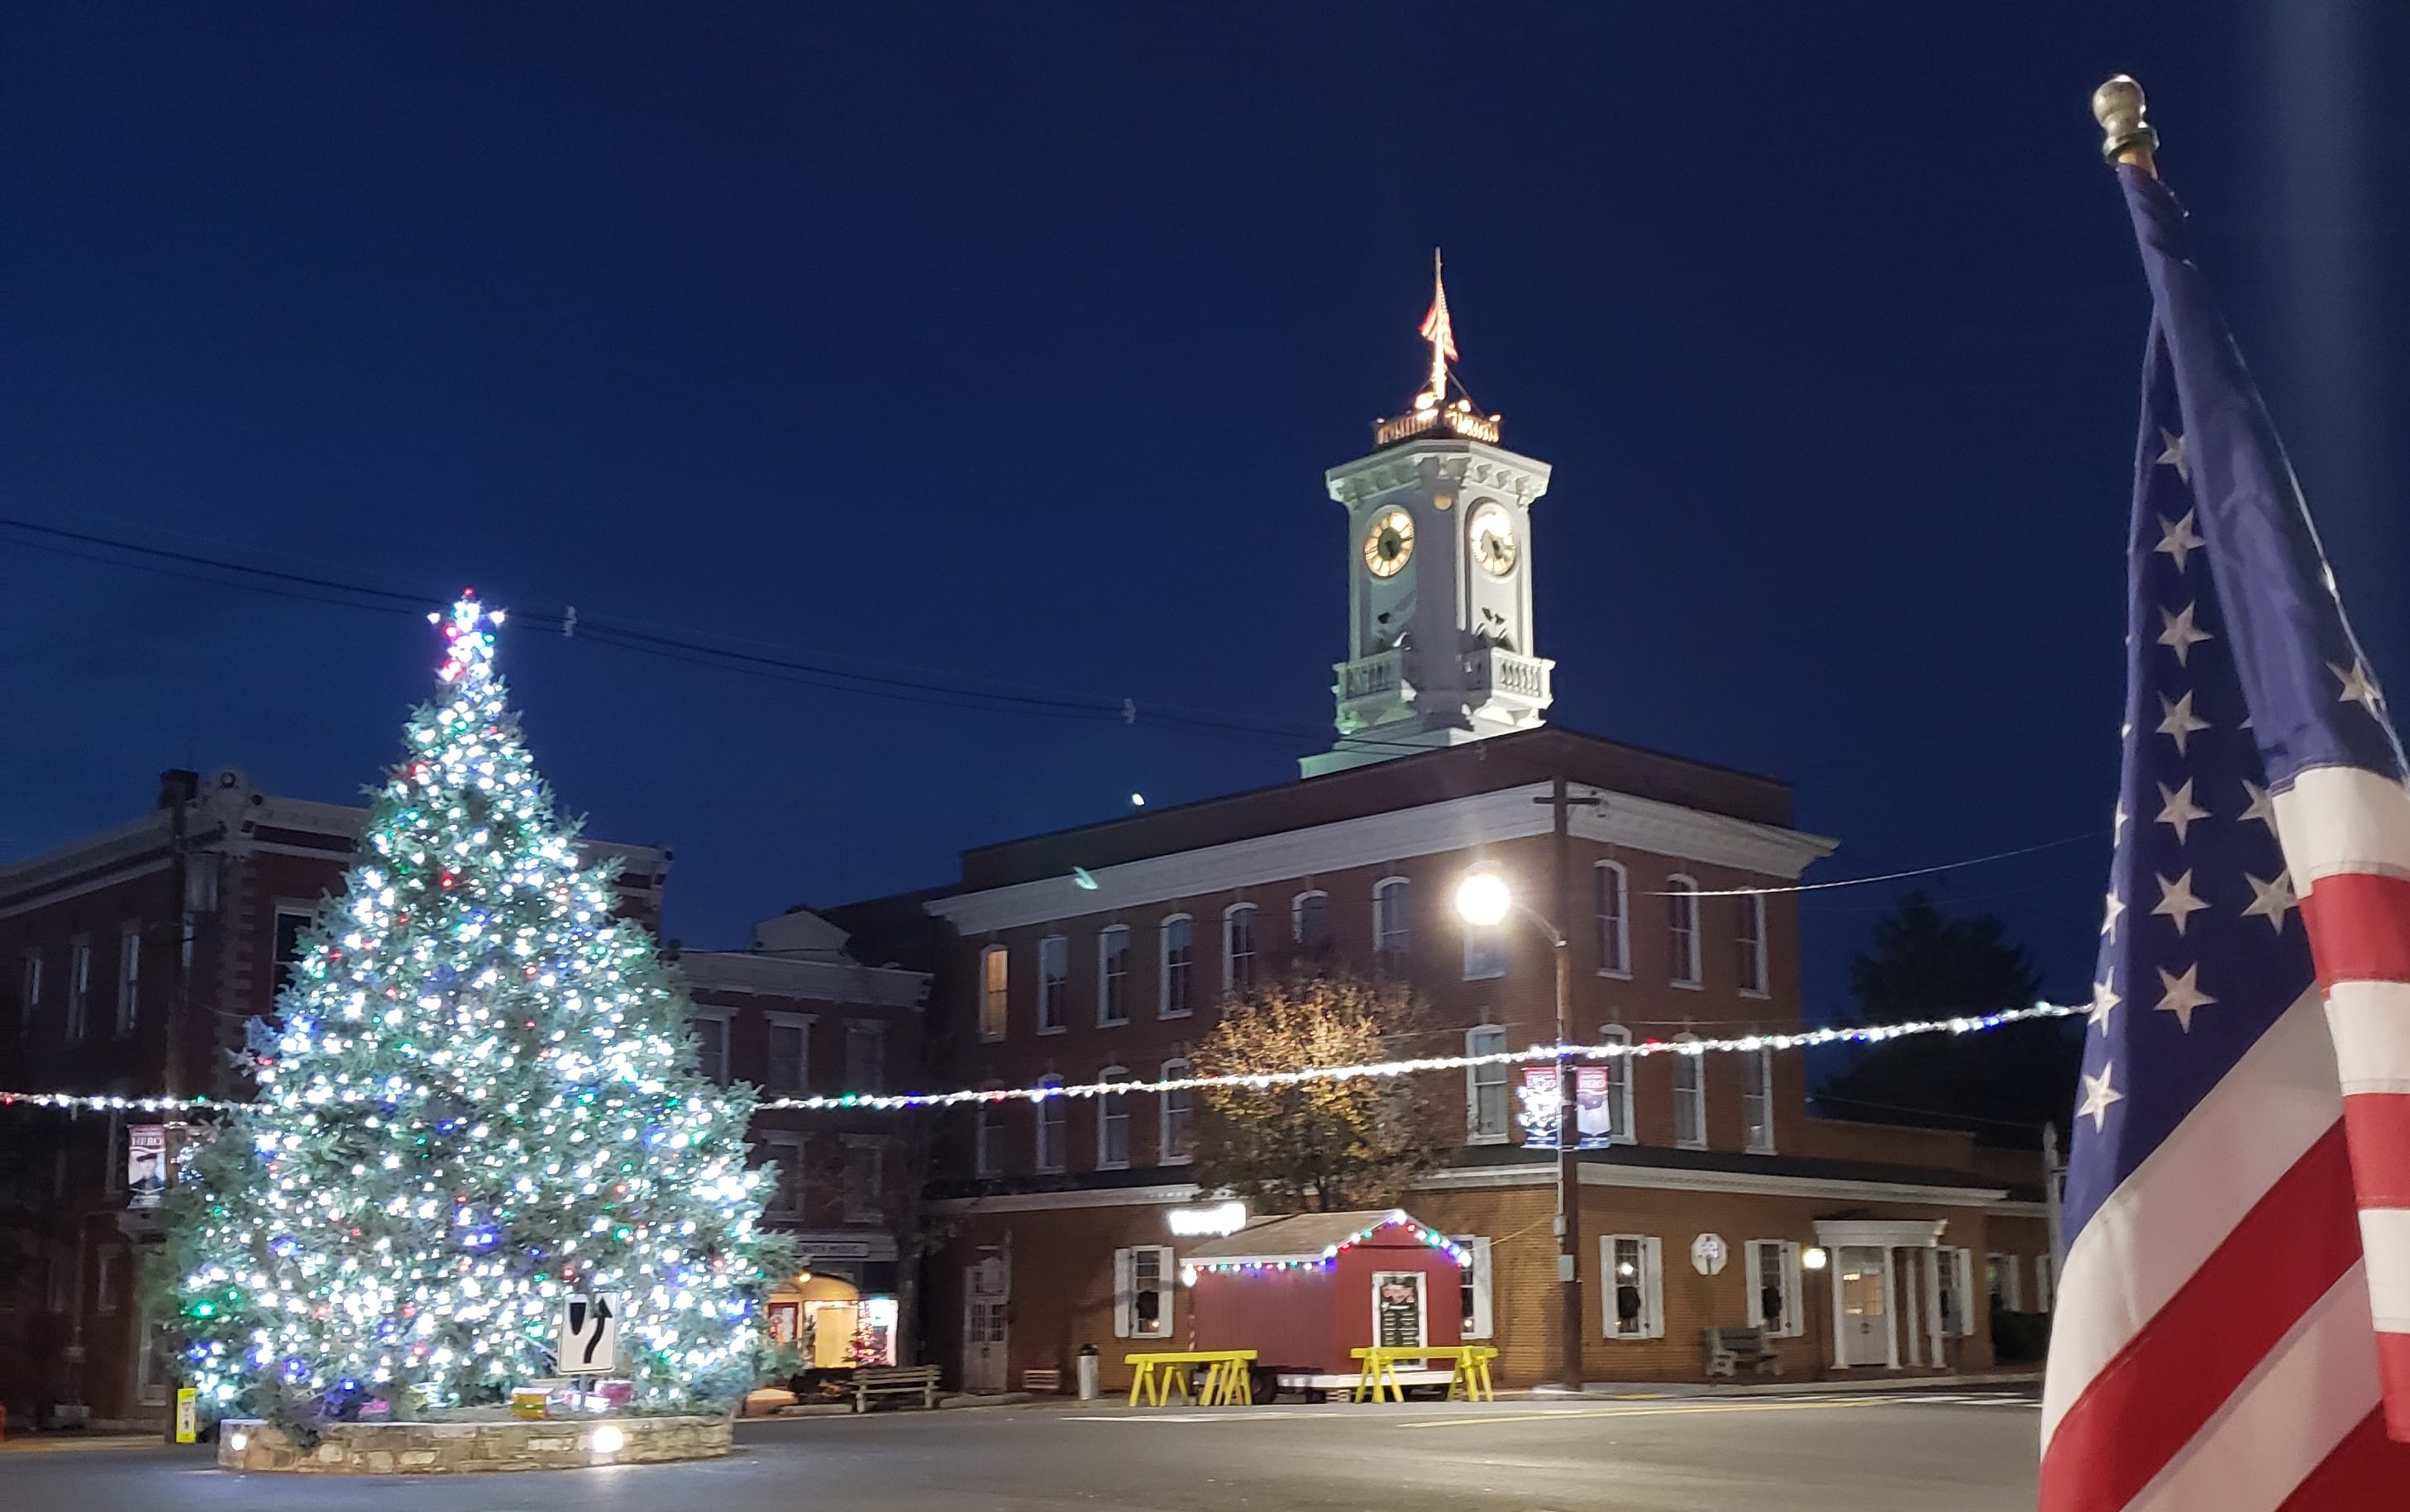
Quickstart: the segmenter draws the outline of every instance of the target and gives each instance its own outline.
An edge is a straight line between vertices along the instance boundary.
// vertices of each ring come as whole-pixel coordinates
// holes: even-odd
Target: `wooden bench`
[[[858,1414],[867,1412],[873,1398],[921,1395],[923,1409],[934,1409],[936,1405],[940,1372],[936,1364],[905,1367],[868,1367],[857,1369],[852,1377],[853,1410]]]
[[[1783,1374],[1782,1362],[1772,1347],[1763,1328],[1709,1328],[1706,1331],[1707,1349],[1706,1373],[1711,1375],[1735,1375],[1737,1366],[1748,1365],[1754,1374]]]
[[[1140,1352],[1125,1355],[1124,1361],[1134,1369],[1128,1404],[1168,1404],[1168,1395],[1175,1391],[1184,1400],[1199,1405],[1243,1405],[1253,1403],[1249,1367],[1256,1358],[1256,1350]],[[1192,1367],[1201,1364],[1208,1368],[1201,1388],[1191,1398],[1189,1374]]]

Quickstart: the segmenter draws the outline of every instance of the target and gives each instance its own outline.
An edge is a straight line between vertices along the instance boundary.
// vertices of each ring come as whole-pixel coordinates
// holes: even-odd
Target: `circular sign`
[[[1710,1232],[1698,1235],[1691,1246],[1690,1257],[1694,1269],[1703,1275],[1715,1275],[1724,1268],[1729,1257],[1728,1244],[1719,1234]]]

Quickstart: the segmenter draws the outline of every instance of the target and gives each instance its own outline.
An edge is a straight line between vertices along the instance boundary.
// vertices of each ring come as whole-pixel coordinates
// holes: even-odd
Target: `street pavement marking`
[[[1609,1418],[1650,1416],[1802,1410],[1816,1408],[1842,1409],[1879,1404],[1878,1401],[1818,1401],[1808,1402],[1710,1403],[1677,1406],[1558,1410],[1524,1413],[1496,1413],[1476,1417],[1399,1421],[1398,1426],[1417,1429],[1561,1418]]]

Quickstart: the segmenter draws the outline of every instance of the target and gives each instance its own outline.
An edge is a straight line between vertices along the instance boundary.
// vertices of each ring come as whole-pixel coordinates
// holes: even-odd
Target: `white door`
[[[1837,1363],[1847,1366],[1884,1366],[1890,1361],[1891,1325],[1884,1250],[1874,1246],[1842,1246],[1837,1250],[1836,1281],[1840,1311]]]
[[[964,1389],[975,1393],[996,1393],[1007,1389],[1009,1274],[1002,1258],[991,1258],[965,1270],[965,1304],[963,1376]]]

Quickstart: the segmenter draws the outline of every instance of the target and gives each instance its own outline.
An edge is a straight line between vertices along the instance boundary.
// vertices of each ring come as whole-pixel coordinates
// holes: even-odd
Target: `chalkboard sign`
[[[1378,1346],[1389,1348],[1415,1347],[1426,1345],[1424,1274],[1418,1272],[1377,1272],[1372,1274],[1374,1341]]]

